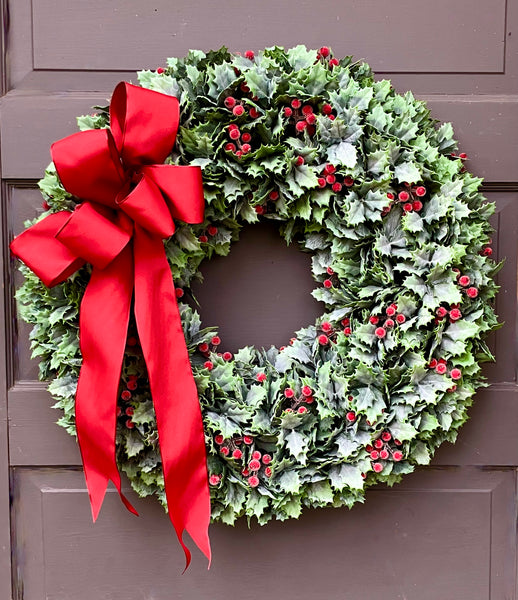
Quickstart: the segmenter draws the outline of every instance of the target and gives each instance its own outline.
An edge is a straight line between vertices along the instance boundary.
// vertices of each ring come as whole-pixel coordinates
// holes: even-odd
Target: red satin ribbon
[[[203,221],[204,201],[200,167],[162,165],[174,144],[179,121],[179,106],[176,98],[121,82],[114,91],[110,107],[110,128],[80,132],[52,144],[51,155],[64,188],[83,201],[74,212],[60,212],[48,216],[18,236],[11,244],[11,249],[48,287],[62,282],[86,262],[92,263],[92,274],[81,303],[80,318],[80,343],[83,360],[76,397],[76,425],[94,522],[99,514],[109,479],[113,482],[127,508],[137,514],[123,494],[115,456],[116,404],[132,299],[139,336],[147,368],[156,415],[169,515],[185,553],[187,567],[192,557],[182,538],[185,529],[210,562],[211,553],[208,532],[210,505],[202,415],[184,337],[173,283],[162,240],[174,234],[173,218],[195,224]]]

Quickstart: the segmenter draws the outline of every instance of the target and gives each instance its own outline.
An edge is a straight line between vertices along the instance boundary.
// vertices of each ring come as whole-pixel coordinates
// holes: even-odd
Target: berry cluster
[[[350,176],[341,177],[336,174],[336,167],[331,164],[326,164],[318,179],[318,184],[320,188],[324,188],[328,186],[336,193],[340,193],[344,187],[349,188],[354,185],[354,179]]]
[[[208,243],[209,241],[209,237],[213,237],[218,233],[218,229],[215,225],[211,225],[207,227],[206,232],[202,233],[199,237],[198,240],[202,243]]]
[[[394,204],[400,204],[404,212],[420,212],[423,207],[422,199],[427,195],[427,189],[422,185],[416,185],[412,186],[406,182],[403,189],[398,192],[397,196],[392,192],[387,193],[387,197],[390,201],[389,205],[381,212],[382,216],[386,216],[390,211]]]
[[[132,391],[136,390],[138,386],[138,375],[128,375],[126,383],[126,388],[120,393],[120,398],[125,405],[132,399]],[[124,406],[126,407],[117,406],[117,417],[121,418],[126,428],[133,429],[135,425],[131,418],[134,413],[134,406]]]
[[[457,283],[461,286],[468,297],[473,299],[477,297],[479,293],[479,289],[471,285],[471,280],[468,275],[464,275],[457,269],[453,269],[457,274]]]
[[[271,469],[272,457],[270,454],[264,453],[258,450],[253,450],[250,448],[254,442],[253,437],[248,435],[241,436],[235,436],[225,439],[222,434],[217,434],[214,438],[215,443],[219,446],[219,453],[225,457],[228,457],[236,461],[244,460],[244,465],[240,471],[243,476],[248,478],[248,482],[251,487],[256,487],[260,484],[259,475],[261,473],[268,478],[272,476],[272,467]],[[221,480],[221,475],[211,475],[209,482],[213,485],[218,485]],[[247,453],[248,458],[244,457]]]
[[[439,306],[436,310],[435,324],[439,324],[447,315],[449,318],[449,322],[452,323],[462,318],[462,314],[459,308],[459,304],[452,304],[449,310],[443,306]]]
[[[251,134],[248,132],[241,132],[239,128],[236,124],[230,124],[228,127],[228,136],[232,141],[227,143],[224,147],[226,151],[234,154],[237,158],[241,158],[242,156],[251,152],[252,148],[251,144],[252,138]],[[242,106],[238,105],[241,109]]]
[[[385,337],[388,329],[394,328],[396,324],[403,324],[406,320],[405,314],[397,312],[398,307],[394,303],[386,308],[384,316],[371,315],[369,319],[370,324],[377,326],[374,333],[377,337],[381,339]]]
[[[280,199],[280,194],[278,190],[272,190],[267,196],[265,204],[259,204],[254,207],[255,212],[259,215],[265,215],[268,211],[268,202],[275,203]]]
[[[441,374],[448,374],[449,377],[455,381],[457,381],[462,378],[462,372],[457,366],[448,371],[447,361],[441,358],[437,359],[436,358],[432,358],[428,365],[429,368],[435,370],[436,373]],[[447,391],[455,391],[456,387],[455,385],[455,389],[450,389]]]
[[[208,358],[211,353],[215,353],[226,361],[232,360],[233,356],[231,352],[217,352],[217,347],[221,344],[221,340],[219,336],[212,336],[210,343],[204,342],[198,345],[198,350],[204,357]],[[214,363],[210,360],[204,361],[204,367],[209,371],[214,368]]]
[[[492,244],[492,240],[490,239],[488,243],[480,252],[481,255],[484,256],[491,256],[493,253],[493,249],[489,246]]]
[[[377,473],[381,473],[385,466],[386,461],[391,460],[398,462],[403,459],[403,452],[396,447],[402,446],[402,442],[396,439],[393,440],[391,433],[387,431],[384,431],[379,438],[373,441],[372,445],[370,444],[366,445],[365,449],[369,454],[373,470]],[[390,445],[392,440],[394,446]]]
[[[332,69],[340,64],[338,59],[331,57],[331,50],[325,46],[320,48],[317,52],[317,58],[316,62],[321,62],[328,65],[330,69]]]
[[[338,276],[337,276],[332,268],[333,267],[327,267],[326,272],[329,277],[324,280],[323,282],[323,286],[327,289],[329,289],[333,287],[334,283],[338,280]]]
[[[291,413],[296,412],[299,414],[304,414],[308,412],[308,408],[304,405],[310,405],[314,403],[313,391],[311,387],[305,384],[298,395],[293,388],[289,387],[285,388],[284,393],[283,393],[288,405],[284,410],[284,412]]]
[[[293,125],[296,132],[299,133],[306,131],[311,136],[315,134],[316,128],[315,129],[316,118],[313,107],[309,104],[302,104],[301,100],[295,98],[291,101],[290,105],[283,108],[283,114]]]
[[[325,321],[320,325],[320,330],[322,333],[318,335],[318,341],[320,345],[326,345],[331,342],[335,342],[338,334],[340,330],[332,326],[331,322]],[[352,332],[350,320],[349,318],[343,318],[340,323],[343,327],[342,332],[345,336],[349,336]]]

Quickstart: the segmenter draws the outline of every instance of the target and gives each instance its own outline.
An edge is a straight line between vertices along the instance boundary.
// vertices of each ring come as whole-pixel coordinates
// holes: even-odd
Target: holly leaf
[[[279,486],[284,492],[289,493],[298,493],[300,489],[301,485],[301,481],[298,473],[296,470],[290,469],[291,470],[286,470],[277,478],[277,482]]]
[[[382,392],[378,388],[369,385],[358,389],[355,395],[355,402],[357,410],[362,412],[366,415],[368,420],[372,422],[376,421],[386,407]]]
[[[296,430],[293,430],[285,436],[286,446],[291,455],[297,460],[300,464],[305,465],[307,461],[307,457],[306,455],[308,448],[308,442],[307,438]]]
[[[396,166],[394,170],[394,176],[396,180],[400,183],[404,182],[411,183],[415,183],[421,180],[421,174],[416,164],[412,162],[406,162]]]
[[[327,152],[328,162],[334,165],[342,165],[353,170],[357,162],[357,152],[355,146],[348,142],[340,142],[340,143],[329,146]]]
[[[340,491],[347,487],[354,489],[362,490],[364,487],[364,480],[362,477],[361,469],[352,465],[342,464],[337,466],[332,467],[329,472],[329,477],[332,487],[336,490]]]
[[[402,441],[413,439],[419,432],[409,423],[397,421],[395,421],[389,425],[389,429],[395,439]]]

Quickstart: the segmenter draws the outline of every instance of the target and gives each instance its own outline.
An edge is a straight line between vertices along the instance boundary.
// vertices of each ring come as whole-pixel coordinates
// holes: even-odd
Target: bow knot
[[[114,483],[129,510],[137,513],[121,492],[121,482],[115,458],[116,404],[130,312],[133,308],[150,384],[155,409],[169,515],[189,563],[191,554],[181,539],[185,529],[210,561],[208,532],[210,505],[203,426],[196,386],[192,373],[171,275],[162,240],[175,232],[174,218],[193,224],[203,222],[204,203],[200,167],[162,164],[173,147],[179,122],[179,104],[176,98],[121,82],[115,89],[110,106],[110,128],[80,132],[53,143],[51,153],[58,175],[65,189],[81,200],[74,212],[64,211],[47,216],[12,241],[11,250],[49,286],[62,282],[86,262],[93,264],[92,274],[81,303],[80,320],[80,344],[83,360],[76,396],[76,426],[94,520],[99,512],[109,479]]]

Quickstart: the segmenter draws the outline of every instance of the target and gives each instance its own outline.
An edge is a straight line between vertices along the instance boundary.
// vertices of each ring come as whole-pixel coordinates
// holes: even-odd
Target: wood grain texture
[[[274,522],[263,528],[239,522],[235,528],[218,525],[210,528],[215,559],[209,572],[199,552],[187,574],[180,575],[181,557],[168,519],[156,503],[136,500],[136,506],[142,517],[136,518],[125,511],[113,490],[108,493],[98,522],[92,525],[81,473],[72,471],[19,469],[15,471],[14,505],[17,527],[15,534],[18,564],[23,578],[26,598],[90,600],[94,596],[98,600],[207,598],[226,600],[231,588],[233,597],[249,600],[264,598],[347,600],[363,600],[381,595],[389,599],[426,600],[482,600],[511,598],[514,569],[512,554],[516,533],[506,525],[516,516],[513,500],[516,478],[514,471],[441,470],[409,476],[405,483],[391,490],[372,489],[365,505],[347,509],[308,510],[298,521]]]

